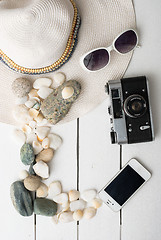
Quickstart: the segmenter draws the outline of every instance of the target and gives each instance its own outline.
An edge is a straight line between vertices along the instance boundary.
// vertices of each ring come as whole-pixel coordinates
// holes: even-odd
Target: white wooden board
[[[123,210],[123,218],[122,235],[122,239],[126,240],[130,239],[133,240],[137,239],[138,240],[146,239],[144,240],[152,240],[150,239],[156,240],[161,239],[161,231],[160,227],[161,223],[161,175],[160,170],[161,168],[160,155],[158,151],[161,145],[161,141],[156,139],[155,142],[152,143],[140,144],[139,148],[138,145],[128,146],[123,147],[123,164],[125,164],[130,158],[134,157],[140,161],[152,174],[152,178],[146,184],[126,205]]]
[[[79,173],[79,186],[81,191],[88,189],[95,189],[98,191],[112,178],[119,169],[120,165],[120,157],[119,146],[115,146],[110,144],[109,131],[110,126],[109,121],[107,110],[107,101],[103,103],[93,111],[80,119],[80,138],[79,142],[80,146],[79,153]],[[100,209],[98,209],[97,216],[89,221],[84,219],[80,221],[79,230],[79,240],[87,240],[91,239],[95,240],[102,239],[118,240],[120,236],[120,214],[112,212],[104,203]]]
[[[90,240],[106,239],[115,240],[152,240],[156,240],[161,239],[161,173],[160,147],[161,145],[161,109],[160,105],[161,83],[161,40],[161,16],[160,12],[161,6],[161,1],[157,0],[153,1],[147,0],[142,1],[134,0],[134,4],[136,9],[138,30],[141,48],[135,50],[134,56],[126,74],[126,77],[132,76],[145,75],[149,78],[150,86],[150,91],[156,139],[153,143],[130,145],[123,146],[122,156],[124,165],[130,158],[135,157],[146,167],[152,172],[152,178],[129,202],[124,208],[122,214],[122,231],[120,236],[120,213],[114,213],[105,205],[99,210],[96,217],[90,221],[82,220],[79,226],[75,223],[54,225],[49,217],[37,216],[37,240],[51,240],[55,239],[60,240]],[[81,191],[90,188],[100,189],[107,183],[119,169],[120,165],[119,146],[110,144],[109,132],[110,128],[109,123],[109,118],[107,112],[107,100],[93,111],[79,120],[79,187]],[[24,167],[19,158],[19,152],[20,146],[16,145],[11,136],[14,128],[4,124],[0,124],[1,139],[0,137],[1,161],[0,174],[1,198],[0,202],[1,218],[0,233],[1,239],[20,239],[27,240],[34,239],[34,220],[33,216],[28,218],[21,217],[14,209],[10,200],[9,188],[12,182],[18,179],[18,173]],[[62,182],[64,191],[68,191],[77,188],[77,121],[62,125],[53,127],[53,132],[57,133],[63,138],[64,142],[62,146],[56,153],[51,166],[51,176],[47,183],[57,180]]]
[[[20,149],[21,145],[17,145],[13,138],[12,139],[12,134],[14,127],[0,123],[0,131],[1,135],[0,140],[0,150],[1,154],[0,165],[1,163],[0,170],[0,187],[1,191],[0,198],[0,211],[1,215],[0,234],[0,238],[8,240],[13,239],[34,240],[34,216],[26,217],[22,217],[15,209],[12,204],[10,197],[10,185],[15,181],[19,180],[18,176],[20,171],[26,167],[21,163],[20,158]]]
[[[52,130],[55,133],[61,136],[63,140],[63,144],[55,153],[55,155],[50,165],[51,172],[50,177],[45,183],[49,185],[53,181],[59,180],[62,184],[64,192],[68,192],[72,189],[77,189],[77,120],[72,122],[58,126],[54,126]],[[51,217],[36,216],[37,222],[37,240],[45,240],[43,239],[51,240],[55,239],[60,240],[77,240],[77,223],[75,222],[70,223],[66,224],[60,223],[56,225],[52,222]]]
[[[140,2],[139,0],[134,0],[136,10],[138,27],[139,31],[141,48],[136,50],[133,58],[127,72],[126,76],[146,75],[149,80],[151,101],[154,124],[155,136],[155,140],[153,143],[137,144],[123,146],[123,164],[125,164],[130,158],[135,157],[146,167],[151,171],[152,177],[148,183],[135,195],[123,209],[123,216],[122,239],[125,240],[152,240],[150,239],[156,240],[161,239],[161,197],[161,163],[160,159],[161,137],[161,109],[160,105],[161,83],[161,40],[161,27],[160,29],[161,17],[160,11],[161,9],[161,1],[159,0],[152,1],[148,0]]]

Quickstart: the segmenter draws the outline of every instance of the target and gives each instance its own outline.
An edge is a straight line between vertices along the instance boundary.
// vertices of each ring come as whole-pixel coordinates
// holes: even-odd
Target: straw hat
[[[59,71],[65,73],[67,80],[77,80],[82,85],[82,91],[79,97],[72,107],[70,111],[61,122],[62,123],[76,119],[94,108],[106,98],[104,91],[104,86],[107,80],[116,79],[121,78],[125,72],[132,56],[132,52],[125,55],[120,55],[116,52],[112,52],[110,65],[100,71],[92,73],[84,70],[80,64],[80,59],[82,55],[92,49],[104,46],[105,47],[111,44],[114,38],[120,33],[127,29],[135,29],[135,16],[133,6],[131,0],[54,0],[23,0],[19,1],[15,0],[0,0],[0,33],[1,31],[0,43],[0,121],[6,123],[15,124],[12,114],[12,109],[14,105],[14,97],[11,91],[11,83],[18,77],[24,76],[32,81],[43,76],[53,78],[55,72]],[[69,37],[72,32],[74,35],[74,39]],[[80,19],[81,17],[81,25],[79,30]]]

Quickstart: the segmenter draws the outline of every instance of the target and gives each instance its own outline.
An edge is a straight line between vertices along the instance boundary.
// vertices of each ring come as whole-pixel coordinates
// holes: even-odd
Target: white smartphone
[[[136,159],[131,159],[114,177],[109,183],[105,185],[105,186],[99,193],[100,198],[114,211],[116,212],[120,210],[136,192],[149,180],[151,176],[150,172],[145,169]]]

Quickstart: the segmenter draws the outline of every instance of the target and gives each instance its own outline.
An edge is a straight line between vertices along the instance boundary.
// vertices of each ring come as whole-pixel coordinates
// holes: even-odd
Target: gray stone
[[[23,98],[23,97],[27,96],[30,91],[32,87],[32,86],[29,80],[24,78],[17,78],[12,84],[12,91],[15,96],[19,98]]]
[[[19,181],[17,181],[13,183],[10,188],[10,194],[12,202],[15,208],[20,215],[25,216],[31,216],[33,212],[33,202],[31,193],[25,188],[23,182]]]
[[[21,160],[24,165],[29,165],[34,162],[35,158],[33,147],[28,143],[25,143],[21,148],[20,152],[20,156]]]
[[[81,90],[81,86],[78,82],[74,80],[71,80],[64,83],[56,89],[54,89],[53,93],[50,94],[43,102],[41,106],[41,111],[44,116],[47,120],[53,124],[55,124],[57,123],[64,118],[69,111],[72,105],[79,95]],[[73,87],[74,91],[74,92],[73,96],[67,99],[63,99],[62,94],[62,90],[66,87]]]
[[[38,215],[49,216],[54,216],[56,214],[57,210],[57,204],[53,201],[48,199],[42,198],[38,198],[34,200],[34,213]]]
[[[33,168],[33,165],[37,163],[36,162],[35,159],[33,163],[32,162],[29,168],[29,170],[28,170],[30,175],[36,175],[36,174]]]

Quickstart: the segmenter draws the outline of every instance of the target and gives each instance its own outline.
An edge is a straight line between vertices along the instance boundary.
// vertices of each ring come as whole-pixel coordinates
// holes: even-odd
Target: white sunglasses
[[[111,46],[107,47],[108,48],[103,47],[97,48],[90,51],[83,55],[80,60],[81,65],[83,69],[88,71],[93,72],[100,70],[106,67],[110,62],[110,53],[113,49],[114,50],[120,54],[124,55],[125,54],[130,52],[135,49],[138,45],[138,36],[135,30],[131,29],[129,29],[119,34],[114,40]]]

